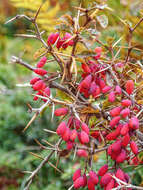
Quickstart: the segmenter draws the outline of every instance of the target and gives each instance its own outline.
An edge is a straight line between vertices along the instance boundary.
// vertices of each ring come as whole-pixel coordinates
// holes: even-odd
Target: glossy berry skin
[[[99,169],[98,174],[99,176],[103,176],[108,170],[108,165],[106,164],[104,165]]]
[[[97,174],[93,171],[90,171],[89,174],[90,178],[91,178],[93,183],[95,184],[93,185],[97,185],[99,181]]]
[[[47,73],[47,71],[41,68],[36,68],[38,69],[34,69],[34,72],[39,75],[42,76],[46,75]]]
[[[80,168],[76,170],[73,175],[73,181],[74,181],[80,177],[81,177],[81,169]]]
[[[65,122],[61,122],[57,128],[57,130],[56,131],[58,135],[63,135],[65,132],[67,128],[67,127]]]
[[[78,189],[84,185],[84,181],[83,177],[81,177],[77,178],[74,182],[74,188],[77,189]]]
[[[137,144],[133,141],[131,141],[130,144],[131,149],[134,154],[138,154],[138,148]]]
[[[81,142],[84,144],[89,142],[89,138],[88,134],[84,131],[81,131],[80,136]]]
[[[63,116],[67,114],[68,113],[68,109],[66,108],[60,108],[56,109],[54,113],[56,117],[57,116]]]
[[[125,88],[126,88],[126,92],[130,95],[133,93],[134,87],[134,82],[132,80],[128,80],[126,83]]]
[[[77,151],[77,156],[82,157],[86,157],[84,158],[88,157],[88,152],[86,150],[80,149]]]

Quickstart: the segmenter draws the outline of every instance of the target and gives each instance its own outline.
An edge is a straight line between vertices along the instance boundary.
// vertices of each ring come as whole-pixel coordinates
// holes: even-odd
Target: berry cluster
[[[82,174],[81,169],[76,170],[73,176],[73,180],[74,188],[77,189],[87,186],[89,190],[94,190],[96,185],[100,184],[99,185],[106,190],[109,190],[119,185],[116,181],[113,176],[127,183],[129,182],[129,177],[121,168],[120,164],[126,161],[129,163],[139,163],[137,156],[138,152],[139,152],[137,144],[132,139],[132,134],[133,136],[138,128],[139,130],[139,121],[132,110],[136,109],[133,103],[130,98],[134,90],[134,83],[132,80],[128,80],[123,87],[118,84],[111,83],[111,85],[109,85],[107,77],[107,72],[106,65],[102,64],[98,61],[102,54],[102,47],[95,47],[95,55],[90,59],[86,60],[86,62],[81,65],[83,72],[81,76],[82,79],[78,86],[77,91],[79,91],[83,97],[87,99],[92,97],[92,99],[97,100],[101,97],[107,97],[109,104],[113,103],[117,100],[121,99],[121,102],[118,101],[118,105],[108,111],[108,124],[109,130],[94,130],[90,131],[90,127],[95,127],[93,126],[88,126],[88,124],[77,119],[68,106],[59,108],[55,110],[54,115],[57,116],[68,116],[67,120],[61,122],[58,126],[56,131],[58,136],[60,136],[62,140],[66,142],[66,146],[67,150],[71,151],[75,148],[77,144],[81,144],[83,146],[76,149],[76,156],[81,157],[88,159],[89,153],[88,147],[90,143],[90,139],[93,138],[97,140],[98,144],[102,142],[104,138],[108,146],[107,151],[107,155],[114,161],[116,166],[113,172],[109,171],[110,170],[107,164],[102,166],[97,173],[91,169],[87,174],[86,168],[83,175]],[[43,68],[47,61],[47,57],[43,57],[38,63],[34,72],[40,76],[34,78],[29,82],[32,86],[33,90],[37,91],[37,95],[45,96],[50,97],[50,88],[46,84],[44,80],[39,77],[44,77],[48,72]],[[60,39],[59,33],[53,33],[48,36],[47,44],[50,46],[55,44],[58,49],[62,47],[64,49],[75,44],[70,33],[66,33],[64,37]],[[123,64],[116,64],[115,70],[119,67],[123,67]],[[129,99],[121,98],[124,97],[123,93],[127,93]],[[38,96],[34,96],[34,101],[38,100]],[[130,158],[131,154],[135,156],[131,160]],[[45,103],[48,100],[42,99]]]
[[[58,32],[57,33],[53,33],[49,35],[47,42],[48,45],[50,46],[54,44],[55,44],[58,49],[61,48],[65,49],[69,46],[73,46],[74,42],[72,39],[72,35],[70,33],[66,32],[63,38],[61,38]]]
[[[46,96],[50,96],[50,89],[42,79],[38,77],[33,77],[35,78],[31,79],[30,84],[31,84],[34,91],[37,91],[36,95]],[[34,71],[37,75],[42,76],[46,75],[47,73],[48,72],[40,67],[42,67],[46,64],[47,60],[48,59],[44,56],[45,57],[42,57],[40,61],[37,63],[36,68],[35,70],[34,68]],[[38,100],[38,97],[36,96],[34,96],[33,100],[36,101]],[[45,99],[41,99],[45,102],[48,100]]]
[[[83,173],[85,174],[81,175],[81,169],[78,169],[74,172],[73,177],[74,188],[77,189],[82,188],[80,187],[85,187],[87,186],[89,190],[95,190],[95,185],[96,187],[99,183],[100,185],[100,186],[106,190],[111,190],[111,189],[119,186],[119,185],[112,176],[114,176],[120,180],[124,181],[124,182],[128,183],[130,179],[127,173],[123,173],[125,172],[120,168],[116,169],[115,172],[109,172],[108,169],[108,165],[106,164],[99,169],[98,173],[95,172],[91,170],[89,173],[90,174]],[[131,188],[128,189],[131,190]]]

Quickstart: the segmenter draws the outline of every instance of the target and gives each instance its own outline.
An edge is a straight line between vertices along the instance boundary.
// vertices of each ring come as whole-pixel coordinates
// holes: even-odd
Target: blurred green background
[[[28,152],[37,152],[42,156],[47,155],[49,151],[43,151],[39,149],[34,139],[43,140],[41,139],[46,139],[50,142],[56,141],[56,137],[50,136],[43,131],[44,128],[49,128],[54,130],[56,121],[51,122],[51,114],[49,109],[44,114],[33,122],[29,129],[24,134],[22,131],[32,116],[28,111],[27,103],[31,104],[34,108],[39,106],[39,102],[33,102],[32,92],[29,87],[20,87],[16,84],[21,84],[28,83],[34,74],[19,65],[10,64],[10,59],[12,55],[20,56],[31,64],[35,64],[37,60],[34,59],[34,54],[41,46],[39,42],[29,39],[16,38],[13,34],[20,33],[24,33],[31,28],[30,24],[24,20],[12,22],[7,25],[3,23],[17,14],[28,13],[26,14],[32,14],[37,8],[42,1],[43,0],[36,0],[32,9],[29,0],[29,5],[26,4],[26,0],[0,0],[0,148],[0,190],[15,190],[23,188],[24,181],[27,176],[22,172],[34,170],[41,161]],[[103,31],[103,38],[107,40],[115,39],[121,36],[123,32],[126,36],[126,32],[123,28],[123,23],[119,21],[119,17],[122,19],[134,24],[138,21],[139,17],[142,13],[143,8],[143,4],[142,0],[109,0],[105,1],[113,10],[113,12],[105,12],[109,20],[109,27]],[[73,158],[65,158],[60,161],[60,168],[66,172],[62,175],[54,171],[54,169],[47,164],[40,172],[34,181],[30,189],[33,190],[56,190],[54,189],[62,190],[67,189],[72,184],[71,177],[72,173],[79,165],[78,160],[74,161],[74,166],[69,160]],[[39,22],[40,28],[47,30],[47,34],[54,28],[53,24],[56,18],[65,13],[75,14],[74,10],[72,6],[78,6],[81,1],[67,0],[46,0],[47,6],[46,13]],[[140,167],[135,170],[131,168],[126,170],[130,173],[133,184],[138,185],[143,184],[143,168]],[[143,23],[135,34],[134,38],[138,41],[140,49],[143,47],[143,41],[140,40],[140,36],[143,36]],[[83,0],[82,6],[86,7],[93,3],[97,2],[99,3],[104,1]],[[97,154],[95,161],[95,167],[98,160],[101,165],[104,161],[104,155],[100,155],[100,160]],[[56,160],[53,156],[52,164],[56,164]]]

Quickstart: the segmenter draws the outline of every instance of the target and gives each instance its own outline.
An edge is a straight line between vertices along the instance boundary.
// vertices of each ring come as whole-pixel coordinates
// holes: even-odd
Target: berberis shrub
[[[30,83],[34,96],[33,101],[41,101],[41,107],[37,109],[31,108],[31,112],[35,112],[33,117],[24,130],[26,130],[35,119],[48,107],[52,108],[51,113],[52,117],[61,117],[55,131],[45,130],[59,137],[58,142],[47,149],[51,149],[51,153],[45,157],[39,166],[29,177],[24,189],[28,189],[34,178],[42,166],[47,163],[55,152],[61,157],[64,155],[69,155],[75,159],[69,161],[74,163],[74,160],[82,161],[80,168],[76,169],[73,175],[73,184],[69,189],[87,188],[90,190],[94,190],[97,186],[106,190],[115,189],[133,189],[138,187],[133,186],[129,175],[123,170],[126,166],[143,164],[139,156],[143,148],[143,135],[141,131],[142,125],[142,112],[143,108],[140,102],[139,90],[140,81],[142,77],[140,73],[133,75],[130,71],[136,68],[136,72],[140,70],[142,66],[137,58],[132,58],[132,52],[135,47],[131,45],[134,32],[143,20],[142,17],[135,26],[131,27],[126,22],[125,26],[128,31],[129,38],[122,47],[120,43],[122,38],[117,39],[114,43],[106,43],[99,39],[103,36],[101,27],[105,28],[107,25],[107,18],[101,14],[105,11],[110,11],[109,7],[104,4],[95,4],[87,9],[80,7],[75,7],[77,14],[73,19],[70,15],[64,15],[59,19],[59,23],[55,30],[48,35],[47,39],[43,38],[43,32],[40,31],[36,22],[40,8],[35,17],[31,18],[24,15],[20,15],[7,22],[23,17],[33,24],[35,30],[35,34],[21,34],[22,37],[34,38],[40,41],[44,51],[39,57],[36,65],[32,66],[26,63],[18,57],[13,56],[11,61],[24,66],[28,69],[35,73],[35,77],[31,79]],[[93,157],[100,152],[104,152],[106,156],[103,164],[101,168],[96,168],[97,163],[93,165]],[[58,68],[57,71],[51,71],[47,64],[57,64]],[[57,166],[54,166],[57,171]]]

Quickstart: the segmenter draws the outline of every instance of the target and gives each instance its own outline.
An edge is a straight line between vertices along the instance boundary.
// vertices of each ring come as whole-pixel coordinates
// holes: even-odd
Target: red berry
[[[71,141],[75,141],[75,140],[77,136],[77,131],[75,129],[71,131],[70,135],[70,139]]]
[[[86,150],[80,149],[77,151],[77,156],[82,157],[86,157],[84,158],[88,157],[88,154]]]
[[[125,87],[126,89],[126,91],[129,95],[132,94],[132,93],[134,89],[134,82],[132,80],[128,80],[126,83]]]
[[[93,185],[97,185],[99,180],[97,175],[96,172],[92,171],[90,171],[89,174],[90,178],[91,178],[93,183],[95,184]]]
[[[134,154],[138,154],[138,148],[137,144],[133,141],[131,141],[130,144],[131,149]]]
[[[63,134],[61,134],[62,139],[67,142],[68,141],[70,140],[70,129],[67,127]]]
[[[81,141],[84,145],[84,143],[88,143],[89,141],[89,136],[85,131],[81,131],[80,136]]]
[[[74,188],[77,189],[78,189],[84,185],[84,181],[83,177],[81,177],[77,178],[74,182]]]
[[[114,179],[111,179],[111,180],[107,185],[105,190],[110,190],[114,188],[115,183]]]
[[[120,113],[123,118],[127,117],[130,113],[130,109],[128,108],[126,108],[122,110],[121,113]]]
[[[83,71],[86,73],[90,73],[91,71],[91,70],[88,65],[83,63],[82,66]]]
[[[120,115],[121,109],[121,107],[117,107],[113,108],[110,112],[110,115],[113,117]]]
[[[139,128],[139,121],[137,117],[132,117],[129,121],[129,126],[130,128],[135,130]]]
[[[122,136],[123,134],[123,136],[126,135],[128,133],[129,129],[128,123],[127,123],[123,125],[120,132]]]
[[[101,177],[100,184],[102,187],[105,186],[110,182],[112,178],[111,173],[107,173]]]
[[[131,106],[132,102],[128,99],[124,99],[124,101],[123,99],[121,103],[122,105],[122,106],[126,107]]]
[[[115,92],[120,95],[122,94],[122,90],[120,86],[117,85],[115,88]]]
[[[95,186],[91,178],[89,178],[87,183],[88,187],[88,190],[95,190]]]
[[[47,60],[48,59],[44,56],[45,57],[42,57],[40,61],[38,63],[36,67],[39,68],[43,67],[45,64]]]
[[[120,154],[117,156],[116,161],[118,163],[123,163],[125,161],[126,157],[126,151],[123,149],[122,149]]]
[[[68,109],[66,108],[60,108],[56,109],[54,113],[56,117],[57,116],[63,116],[67,114],[68,113]]]
[[[43,76],[48,73],[47,72],[47,71],[41,68],[37,68],[33,70],[35,71],[34,72],[39,75],[42,76]]]
[[[102,93],[106,93],[111,90],[111,87],[110,86],[106,86],[102,89]]]
[[[30,83],[32,85],[34,84],[39,80],[41,79],[38,77],[36,77],[32,79],[31,78]]]
[[[108,165],[106,164],[104,165],[99,169],[98,174],[99,176],[103,176],[108,170]]]
[[[46,87],[43,92],[44,95],[50,96],[50,88],[48,87]]]
[[[69,141],[66,143],[67,150],[71,150],[73,148],[74,144],[73,142]]]
[[[94,50],[97,54],[100,53],[102,53],[102,47],[96,47]]]
[[[85,187],[87,184],[87,179],[86,174],[83,175],[84,183],[82,187]]]
[[[73,175],[73,181],[74,181],[80,177],[81,177],[81,169],[80,168],[76,170]]]
[[[113,91],[111,91],[108,96],[108,101],[112,103],[113,102],[114,102],[116,97],[115,96],[115,92]]]
[[[129,134],[127,133],[122,139],[122,146],[125,147],[129,144],[130,138]]]
[[[51,34],[50,34],[47,41],[48,45],[50,45],[54,44],[57,40],[59,36],[59,33],[53,33]]]
[[[38,91],[42,90],[45,86],[45,82],[44,84],[43,80],[39,80],[32,86],[34,90]]]
[[[89,129],[87,125],[85,124],[87,123],[82,123],[81,127],[83,131],[85,131],[89,136]]]
[[[61,122],[57,128],[56,132],[57,132],[58,135],[63,135],[65,132],[67,127],[65,122]]]
[[[119,122],[120,120],[120,116],[117,116],[113,118],[110,122],[110,126],[112,127],[116,126]]]
[[[121,150],[121,140],[119,140],[115,141],[112,145],[112,151],[115,152],[120,152]]]
[[[117,178],[123,181],[125,181],[124,174],[124,172],[119,168],[118,168],[115,175]]]

